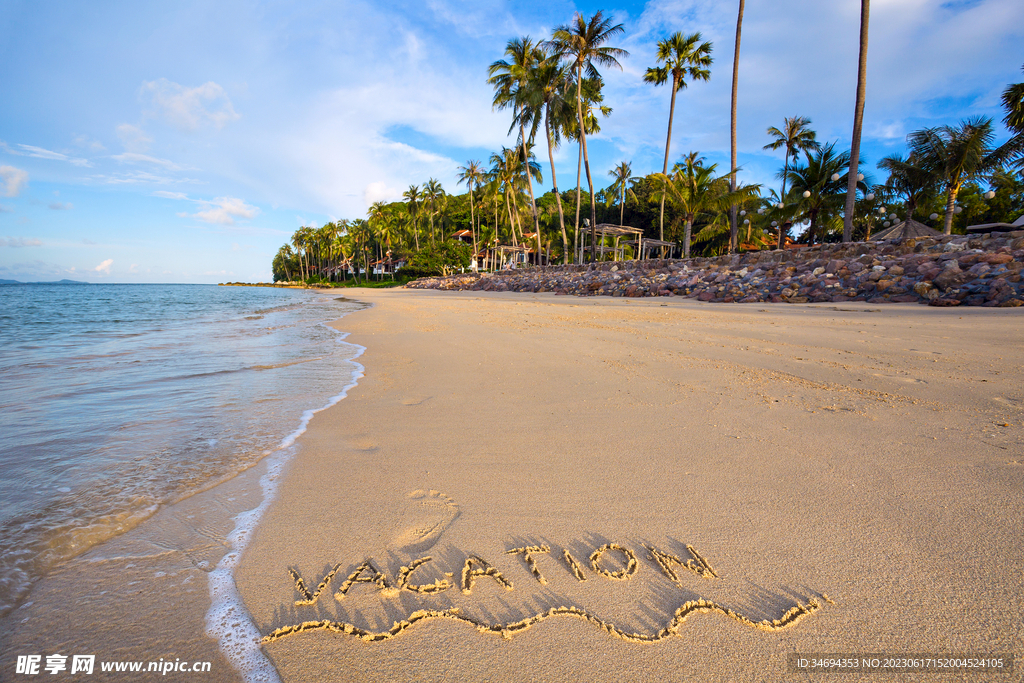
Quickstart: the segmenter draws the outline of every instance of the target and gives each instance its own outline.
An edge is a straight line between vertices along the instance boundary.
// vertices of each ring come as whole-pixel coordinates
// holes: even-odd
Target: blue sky
[[[737,3],[682,0],[595,3],[420,0],[383,5],[353,1],[81,2],[3,0],[0,14],[0,278],[27,281],[67,278],[95,282],[203,282],[270,280],[270,258],[299,225],[363,216],[371,201],[397,199],[408,186],[436,177],[450,193],[464,191],[455,184],[456,167],[510,144],[508,112],[492,112],[485,70],[514,36],[543,38],[577,11],[610,13],[626,30],[614,44],[630,51],[621,71],[606,71],[606,103],[615,109],[589,147],[596,186],[607,186],[612,166],[630,160],[637,175],[661,169],[670,92],[642,83],[643,71],[654,64],[655,43],[675,31],[700,31],[715,46],[711,80],[680,92],[673,132],[672,159],[694,149],[727,167],[732,56]],[[902,150],[907,132],[981,114],[1000,120],[999,93],[1024,76],[1024,4],[1017,0],[875,0],[872,6],[863,154],[872,170],[879,157]],[[747,2],[740,63],[739,137],[741,181],[775,184],[783,155],[762,151],[767,128],[794,114],[810,117],[820,139],[849,147],[855,91],[859,9],[858,0]],[[574,183],[576,151],[565,146],[555,156],[562,188]]]

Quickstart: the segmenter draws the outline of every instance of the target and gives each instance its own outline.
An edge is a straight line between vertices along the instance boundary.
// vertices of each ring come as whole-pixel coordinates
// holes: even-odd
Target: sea
[[[289,445],[314,412],[337,401],[362,370],[355,360],[363,348],[343,341],[345,335],[324,324],[365,307],[336,293],[299,289],[198,285],[83,284],[0,284],[0,616],[26,599],[34,582],[65,561],[140,524],[158,510],[230,478]]]

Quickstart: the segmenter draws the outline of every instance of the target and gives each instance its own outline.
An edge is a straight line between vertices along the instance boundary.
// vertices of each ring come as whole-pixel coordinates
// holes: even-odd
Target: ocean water
[[[352,361],[362,348],[343,342],[343,335],[323,324],[363,307],[336,294],[303,290],[193,285],[0,285],[0,615],[25,597],[33,582],[63,561],[137,525],[156,510],[231,477],[274,452],[313,410],[321,409],[352,383],[358,364]]]

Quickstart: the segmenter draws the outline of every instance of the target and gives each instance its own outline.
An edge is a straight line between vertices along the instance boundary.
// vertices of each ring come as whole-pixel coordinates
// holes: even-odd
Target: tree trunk
[[[574,254],[577,247],[579,251],[578,263],[583,263],[582,251],[583,245],[579,237],[581,202],[582,155],[582,142],[580,142],[578,156],[577,188],[576,199],[576,212],[574,242]]]
[[[731,115],[731,157],[730,192],[736,192],[737,142],[736,138],[737,122],[738,63],[740,54],[741,32],[744,9],[744,0],[739,0],[739,6],[736,30],[732,86]],[[738,251],[738,237],[737,206],[735,202],[730,208],[730,252]]]
[[[596,201],[591,174],[582,109],[581,82],[582,76],[582,66],[580,63],[577,67],[578,72],[577,83],[577,95],[579,130],[583,153],[584,163],[590,196],[591,214],[590,220],[591,224],[592,263],[596,262],[596,249],[592,248],[596,241]]]
[[[684,239],[684,258],[690,258],[691,237],[692,225],[692,217],[688,217],[685,224]]]
[[[853,217],[857,185],[857,177],[859,169],[859,155],[864,104],[866,91],[866,73],[868,38],[869,12],[869,0],[861,0],[860,48],[859,53],[858,79],[852,140],[847,193],[845,206],[843,242],[849,242],[852,238]]]
[[[950,235],[951,233],[952,223],[954,212],[956,198],[958,194],[959,188],[955,186],[949,186],[947,192],[947,201],[944,222],[944,235]]]
[[[473,242],[473,257],[472,261],[475,266],[474,270],[478,270],[479,266],[476,262],[478,250],[477,249],[476,227],[475,218],[475,213],[473,193],[473,182],[471,179],[469,185],[471,209],[471,234]]]
[[[667,176],[667,169],[670,153],[670,145],[674,112],[674,108],[678,83],[676,74],[673,72],[672,88],[670,104],[670,115],[668,123],[666,146],[662,173]],[[659,239],[664,241],[664,213],[665,195],[668,189],[664,187],[660,203],[659,220]]]
[[[528,153],[525,137],[525,128],[521,119],[520,124],[521,146],[524,158],[523,161],[531,203],[531,207],[534,221],[537,250],[537,265],[540,265],[541,253],[542,253],[541,236],[539,225],[539,217],[536,205],[532,184],[532,177],[529,166]]]
[[[785,199],[785,190],[788,173],[788,166],[789,150],[787,146],[787,150],[784,165],[784,173],[782,189],[782,193],[780,196],[780,203],[784,203]],[[785,221],[780,221],[778,231],[779,235],[777,247],[777,250],[784,250],[784,237],[783,233]]]
[[[546,139],[548,147],[549,158],[552,174],[553,190],[556,197],[563,248],[563,264],[567,265],[569,256],[567,236],[564,223],[564,214],[560,194],[558,190],[553,156],[550,123],[550,110],[547,110],[545,118]]]

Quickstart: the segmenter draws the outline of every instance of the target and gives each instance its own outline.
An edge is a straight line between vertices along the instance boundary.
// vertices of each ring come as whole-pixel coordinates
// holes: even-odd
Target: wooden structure
[[[973,225],[966,228],[966,232],[970,234],[997,232],[1006,232],[1024,229],[1024,214],[1012,223],[994,223]]]
[[[650,258],[652,250],[665,248],[672,249],[676,247],[676,243],[650,238],[646,238],[642,237],[638,239],[640,240],[623,242],[624,245],[639,247],[636,252],[641,260],[646,260]]]
[[[580,252],[579,259],[582,263],[583,253],[596,251],[599,256],[597,260],[604,260],[605,253],[612,253],[614,261],[623,260],[624,247],[620,245],[620,240],[624,237],[634,238],[628,244],[635,244],[639,241],[643,241],[643,233],[642,229],[613,224],[603,223],[595,225],[595,230],[597,238],[597,244],[586,245],[591,238],[592,230],[588,227],[581,228]],[[613,237],[613,246],[605,246],[605,240],[609,237]]]

